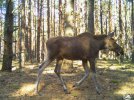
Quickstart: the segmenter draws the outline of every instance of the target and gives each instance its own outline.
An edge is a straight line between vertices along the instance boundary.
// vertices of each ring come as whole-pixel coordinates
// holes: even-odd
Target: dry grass
[[[66,82],[68,88],[71,93],[69,94],[64,94],[63,89],[61,85],[59,80],[56,75],[53,71],[54,67],[54,63],[49,66],[43,73],[43,77],[40,86],[40,92],[43,96],[39,96],[35,94],[34,93],[34,88],[35,88],[34,84],[36,80],[37,74],[37,65],[32,65],[28,63],[26,65],[21,72],[17,69],[18,63],[16,62],[13,63],[14,69],[15,70],[11,73],[5,72],[0,72],[0,100],[12,99],[13,100],[21,100],[19,99],[26,100],[63,100],[64,97],[64,100],[121,100],[126,96],[132,96],[130,97],[134,99],[134,65],[129,63],[119,64],[115,61],[105,61],[99,60],[97,63],[97,78],[99,82],[102,87],[102,93],[99,95],[97,95],[92,81],[90,78],[85,81],[82,85],[76,88],[72,87],[75,82],[81,79],[81,78],[84,74],[82,67],[80,62],[74,62],[75,71],[69,72],[64,73],[64,69],[62,72],[62,75]]]

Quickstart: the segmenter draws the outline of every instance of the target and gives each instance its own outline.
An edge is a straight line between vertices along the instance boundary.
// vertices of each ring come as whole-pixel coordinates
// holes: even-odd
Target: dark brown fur
[[[93,57],[97,57],[99,50],[104,48],[105,47],[99,44],[103,44],[104,41],[102,41],[101,42],[102,38],[106,37],[106,35],[102,35],[94,36],[92,34],[88,33],[84,33],[82,34],[81,34],[75,37],[58,37],[49,39],[46,44],[49,57],[52,58],[66,59],[73,60],[80,60],[89,59]]]

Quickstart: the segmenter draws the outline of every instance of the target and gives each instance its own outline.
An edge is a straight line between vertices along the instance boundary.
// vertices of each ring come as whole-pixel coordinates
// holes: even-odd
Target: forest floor
[[[40,92],[42,95],[40,96],[34,93],[35,83],[37,76],[37,72],[38,68],[36,64],[32,65],[27,63],[25,67],[24,66],[23,71],[19,71],[16,67],[13,68],[14,71],[12,73],[4,72],[0,72],[0,100],[134,100],[134,65],[127,62],[125,62],[122,64],[120,64],[116,61],[110,60],[108,61],[98,60],[96,66],[97,64],[97,79],[101,86],[102,90],[100,95],[97,94],[92,80],[91,81],[91,76],[86,80],[84,82],[80,87],[74,88],[72,87],[74,83],[80,80],[84,74],[83,68],[80,61],[76,62],[74,62],[74,68],[70,71],[64,70],[63,68],[62,72],[62,76],[66,82],[68,89],[70,92],[70,94],[65,94],[58,78],[54,72],[54,68],[55,64],[54,61],[48,68],[47,67],[43,73],[41,82],[40,87]],[[13,66],[18,66],[18,62],[14,61]],[[1,66],[1,61],[0,63],[0,68]],[[127,98],[131,98],[132,99],[127,99]]]

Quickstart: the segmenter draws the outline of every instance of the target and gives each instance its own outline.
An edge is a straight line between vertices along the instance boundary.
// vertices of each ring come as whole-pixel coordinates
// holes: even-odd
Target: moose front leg
[[[89,76],[89,69],[87,64],[87,60],[82,60],[82,64],[85,71],[85,74],[83,78],[82,76],[82,79],[74,84],[73,87],[75,87],[81,85],[85,79]]]
[[[92,75],[92,79],[95,85],[96,91],[99,95],[100,93],[100,87],[97,81],[96,76],[95,61],[96,60],[91,60],[89,61],[90,63],[90,68],[93,74]]]

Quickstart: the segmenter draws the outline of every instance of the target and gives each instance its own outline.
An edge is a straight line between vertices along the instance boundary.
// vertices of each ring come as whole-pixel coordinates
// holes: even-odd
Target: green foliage
[[[111,83],[117,84],[121,82],[120,80],[111,80]]]
[[[134,0],[125,0],[128,2],[132,2]]]
[[[0,0],[0,6],[1,8],[4,4],[5,7],[5,0]]]

